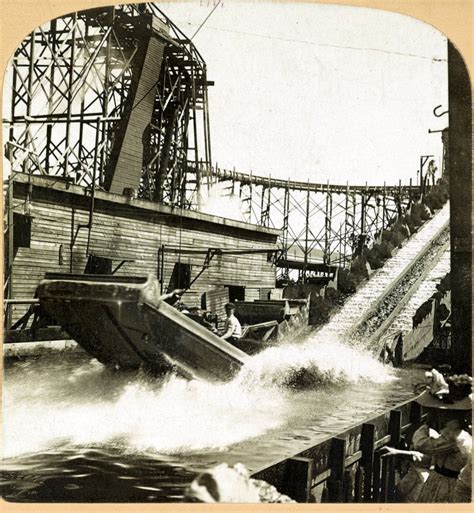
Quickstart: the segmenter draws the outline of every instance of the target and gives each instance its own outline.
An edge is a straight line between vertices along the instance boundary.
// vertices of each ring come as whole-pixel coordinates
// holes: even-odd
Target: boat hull
[[[75,340],[90,354],[105,364],[122,369],[136,369],[142,367],[161,373],[174,369],[186,377],[214,381],[230,380],[248,360],[248,355],[226,342],[160,299],[158,281],[154,278],[120,278],[112,276],[47,274],[38,289],[38,296],[42,306],[61,326]]]

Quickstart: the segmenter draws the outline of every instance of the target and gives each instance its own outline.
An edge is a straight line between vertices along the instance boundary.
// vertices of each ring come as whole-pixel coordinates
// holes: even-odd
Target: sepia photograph
[[[462,52],[446,34],[423,20],[381,8],[321,3],[220,0],[188,0],[106,5],[66,12],[24,32],[3,73],[2,122],[3,205],[3,329],[1,499],[9,503],[105,504],[134,503],[347,504],[472,503],[472,101],[470,77]]]

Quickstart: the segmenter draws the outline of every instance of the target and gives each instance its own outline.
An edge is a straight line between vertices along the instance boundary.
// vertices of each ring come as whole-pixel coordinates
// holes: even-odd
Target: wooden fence
[[[396,502],[395,486],[399,463],[399,458],[381,458],[382,448],[387,445],[399,448],[405,446],[405,440],[420,424],[424,415],[420,406],[415,401],[407,401],[393,409],[325,440],[291,457],[277,462],[253,473],[252,478],[262,479],[273,485],[281,492],[289,496],[298,502],[354,503],[381,502]]]

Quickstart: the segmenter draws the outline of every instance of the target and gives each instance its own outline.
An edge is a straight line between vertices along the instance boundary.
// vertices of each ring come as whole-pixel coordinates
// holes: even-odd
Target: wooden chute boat
[[[42,306],[78,344],[102,363],[125,369],[135,369],[143,366],[158,372],[174,369],[186,377],[210,380],[227,380],[234,376],[250,356],[222,339],[160,299],[159,286],[156,278],[128,278],[113,276],[57,274],[49,272],[39,286],[38,296]]]

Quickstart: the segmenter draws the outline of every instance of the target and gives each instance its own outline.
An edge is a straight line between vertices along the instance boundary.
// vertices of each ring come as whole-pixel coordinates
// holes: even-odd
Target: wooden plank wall
[[[180,220],[179,215],[161,215],[128,205],[96,200],[89,253],[113,259],[113,269],[123,260],[133,260],[122,267],[116,275],[159,275],[159,264],[158,255],[161,245],[206,250],[210,247],[226,249],[275,249],[277,235],[247,229],[225,228],[198,219]],[[87,225],[89,213],[86,207],[89,199],[61,191],[49,192],[46,188],[34,186],[32,192],[30,204],[32,217],[31,248],[18,248],[13,267],[13,298],[32,298],[39,282],[46,272],[84,272],[87,260],[86,250],[88,228],[80,228],[71,254],[71,234],[76,233],[78,225]],[[182,299],[188,306],[200,306],[202,293],[207,292],[208,309],[224,316],[223,306],[228,300],[228,285],[246,286],[246,300],[258,299],[262,288],[266,290],[275,287],[275,267],[268,261],[266,252],[259,254],[223,255],[215,256],[208,267]],[[191,280],[201,271],[205,255],[181,255],[166,253],[164,263],[164,290],[166,290],[175,264],[178,260],[191,265]],[[14,211],[22,214],[25,203],[26,187],[22,184],[14,184]],[[13,315],[13,321],[19,318],[27,307],[16,306]]]

